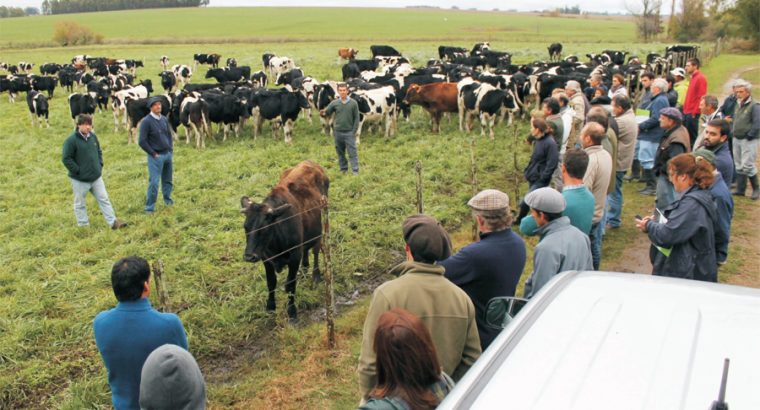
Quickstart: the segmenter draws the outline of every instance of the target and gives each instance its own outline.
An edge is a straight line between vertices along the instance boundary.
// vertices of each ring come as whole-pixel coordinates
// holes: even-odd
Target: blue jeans
[[[355,136],[353,132],[343,132],[335,130],[334,133],[335,146],[338,157],[340,170],[345,173],[348,169],[348,162],[345,155],[346,151],[348,151],[348,155],[351,167],[353,173],[358,173],[359,169],[358,160],[358,156],[356,147]]]
[[[638,157],[637,157],[640,162],[642,169],[650,170],[654,168],[655,157],[660,143],[656,142],[645,141],[641,140],[643,141],[639,141]]]
[[[613,192],[607,195],[606,224],[616,228],[621,226],[621,215],[623,203],[624,203],[622,190],[623,178],[626,172],[624,171],[616,171],[615,188]]]
[[[155,211],[155,205],[158,193],[159,179],[161,183],[161,189],[163,196],[165,205],[172,205],[173,203],[171,196],[173,186],[172,181],[173,165],[172,152],[170,151],[159,155],[156,159],[148,154],[148,161],[149,181],[145,211],[150,212]]]
[[[660,175],[657,177],[656,196],[656,207],[661,211],[676,200],[676,195],[674,187],[668,179],[668,175]]]
[[[591,230],[589,234],[589,239],[590,239],[593,268],[595,270],[599,270],[601,258],[602,239],[603,235],[604,227],[603,219],[598,222],[592,224]]]
[[[91,192],[97,201],[104,218],[109,226],[112,226],[116,219],[115,213],[111,204],[103,181],[102,177],[92,182],[85,182],[70,178],[72,185],[74,200],[74,211],[77,222],[79,226],[89,226],[89,221],[86,206],[86,193]]]

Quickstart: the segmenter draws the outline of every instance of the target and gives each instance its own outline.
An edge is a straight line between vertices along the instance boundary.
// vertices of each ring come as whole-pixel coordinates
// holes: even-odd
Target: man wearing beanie
[[[480,241],[470,244],[440,263],[445,269],[445,277],[465,291],[475,306],[478,331],[482,350],[486,349],[500,331],[485,324],[486,305],[493,297],[514,296],[526,259],[525,244],[521,237],[510,229],[512,218],[509,209],[509,198],[507,194],[494,189],[487,189],[477,194],[467,203],[475,217],[480,233]]]
[[[415,215],[406,219],[402,226],[405,245],[406,261],[395,267],[390,271],[400,277],[380,285],[374,292],[363,329],[363,336],[358,368],[361,396],[365,401],[377,382],[376,357],[373,347],[373,341],[378,319],[383,312],[396,308],[402,308],[418,316],[430,332],[443,370],[457,382],[472,365],[480,355],[481,349],[475,318],[475,308],[467,294],[444,277],[444,267],[435,263],[451,256],[451,246],[448,234],[434,218],[424,215]]]
[[[541,238],[534,250],[533,262],[534,270],[525,284],[524,293],[524,298],[531,298],[551,279],[560,272],[571,270],[589,270],[593,269],[589,237],[572,225],[569,218],[561,215],[566,206],[565,198],[557,191],[548,187],[535,190],[525,196],[525,201],[531,209],[531,214],[539,227],[537,231]]]
[[[185,350],[175,345],[165,344],[152,352],[146,360],[141,372],[140,393],[139,401],[141,410],[200,410],[205,409],[206,395],[205,383],[201,372],[193,356]]]

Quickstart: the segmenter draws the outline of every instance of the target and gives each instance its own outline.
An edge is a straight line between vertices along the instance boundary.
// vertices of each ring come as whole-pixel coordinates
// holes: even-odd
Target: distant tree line
[[[25,16],[38,15],[40,12],[38,8],[34,7],[27,7],[25,8],[0,6],[0,18],[22,17]]]
[[[211,0],[43,0],[42,5],[42,14],[59,14],[78,13],[122,10],[160,8],[191,7],[207,6]]]

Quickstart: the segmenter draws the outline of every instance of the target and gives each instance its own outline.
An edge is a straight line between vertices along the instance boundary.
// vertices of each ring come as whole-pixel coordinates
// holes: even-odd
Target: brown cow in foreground
[[[283,172],[279,182],[261,204],[254,203],[246,196],[241,198],[241,211],[245,216],[244,228],[246,236],[245,261],[252,262],[263,261],[265,266],[268,294],[266,309],[273,312],[276,307],[274,292],[277,286],[277,274],[287,265],[288,273],[285,289],[288,294],[287,312],[291,320],[295,320],[297,315],[294,299],[298,269],[301,263],[306,271],[309,265],[308,251],[312,250],[314,257],[314,264],[312,274],[315,282],[322,281],[318,262],[322,231],[321,212],[324,201],[328,194],[329,180],[324,170],[320,165],[307,160]]]
[[[343,59],[348,60],[354,59],[359,52],[359,50],[352,48],[339,48],[338,51],[338,56]]]
[[[454,113],[458,112],[458,107],[457,100],[458,92],[456,83],[432,83],[423,85],[411,84],[408,89],[406,95],[405,103],[411,105],[415,104],[420,105],[430,114],[432,121],[432,132],[439,133],[440,120],[443,113]]]

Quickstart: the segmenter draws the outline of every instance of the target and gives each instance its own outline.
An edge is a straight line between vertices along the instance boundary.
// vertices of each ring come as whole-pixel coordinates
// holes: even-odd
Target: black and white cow
[[[129,87],[129,86],[133,85],[134,78],[131,74],[127,73],[107,77],[106,81],[110,88],[110,91],[113,92],[119,91]]]
[[[254,129],[254,138],[256,138],[261,131],[261,127],[264,120],[269,120],[272,124],[272,132],[274,138],[277,130],[281,124],[284,131],[284,139],[289,145],[292,141],[293,127],[301,109],[309,108],[309,104],[303,94],[297,91],[292,92],[284,88],[279,90],[257,89],[253,96],[253,105],[258,108],[258,115]]]
[[[205,148],[205,141],[206,137],[213,138],[210,129],[209,106],[208,102],[204,100],[199,92],[192,92],[180,91],[174,98],[171,110],[174,129],[180,124],[185,127],[185,134],[186,144],[189,144],[191,131],[195,136],[196,144],[196,149]]]
[[[166,93],[172,92],[177,86],[177,79],[172,71],[164,71],[160,73],[161,79],[161,84]]]
[[[604,55],[607,55],[612,64],[619,65],[623,65],[625,62],[625,57],[629,53],[625,51],[611,50],[605,50],[601,53]]]
[[[30,113],[33,128],[39,122],[41,128],[43,117],[48,129],[50,127],[48,119],[49,109],[48,100],[42,93],[32,90],[27,93],[27,102]]]
[[[91,115],[94,114],[97,107],[97,103],[96,99],[92,97],[89,93],[81,94],[74,93],[74,94],[69,95],[68,99],[71,115],[72,120],[74,121],[79,114],[87,114]]]
[[[76,69],[72,67],[63,67],[58,73],[59,83],[61,87],[65,87],[68,92],[72,92],[75,82]]]
[[[263,88],[267,87],[268,82],[268,78],[265,72],[260,70],[260,71],[256,72],[251,75],[251,81],[254,87],[259,88],[259,87],[263,87]]]
[[[312,104],[318,112],[326,108],[330,102],[334,100],[338,94],[337,89],[337,82],[333,81],[327,81],[314,87],[314,93],[312,99]],[[322,133],[326,135],[332,135],[333,131],[334,113],[328,117],[320,115],[320,118]]]
[[[26,62],[22,61],[20,61],[17,66],[19,70],[28,73],[26,74],[30,74],[35,64],[33,63]]]
[[[86,86],[89,82],[93,81],[95,78],[92,74],[85,72],[76,72],[74,75],[74,81],[78,87],[82,88]]]
[[[54,75],[60,71],[62,67],[60,64],[54,63],[46,63],[41,65],[40,64],[39,70],[40,68],[40,73],[43,75]]]
[[[40,91],[46,91],[48,95],[47,96],[48,100],[53,98],[54,91],[58,83],[58,78],[50,76],[42,76],[32,75],[30,78],[30,84],[33,90]]]
[[[378,62],[377,67],[382,69],[387,66],[394,66],[398,64],[405,63],[411,63],[408,59],[402,56],[377,56],[373,58]]]
[[[217,54],[194,54],[193,58],[196,69],[198,64],[207,64],[212,66],[212,68],[217,68],[221,57],[221,55]]]
[[[250,66],[240,66],[242,67],[228,68],[219,68],[209,69],[204,78],[215,78],[219,83],[226,82],[248,81],[250,78]]]
[[[28,92],[32,91],[30,82],[30,78],[27,76],[8,76],[7,78],[8,82],[9,102],[14,103],[17,96],[20,92]]]
[[[107,108],[108,100],[109,95],[111,91],[111,87],[107,79],[101,79],[99,80],[93,80],[86,84],[86,88],[88,95],[94,98],[97,103],[100,113],[105,108]]]
[[[480,42],[475,44],[470,52],[470,56],[478,56],[484,53],[485,51],[490,49],[490,43],[488,42]]]
[[[468,54],[468,49],[462,47],[448,46],[444,46],[442,45],[438,47],[439,60],[450,61],[457,57],[466,57]]]
[[[471,131],[471,121],[473,116],[479,116],[481,124],[481,135],[485,137],[485,130],[488,128],[490,138],[494,140],[494,133],[493,129],[497,122],[504,117],[505,113],[509,113],[509,124],[512,120],[512,114],[517,108],[514,97],[510,91],[500,90],[487,83],[469,82],[466,80],[458,84],[458,100],[460,123],[460,127],[462,126],[463,118],[467,132]]]
[[[360,117],[360,121],[356,135],[356,144],[359,145],[363,127],[365,123],[376,124],[384,124],[385,129],[384,134],[386,138],[393,136],[396,130],[397,114],[397,97],[394,87],[386,86],[377,89],[367,90],[357,90],[350,95],[358,102]]]
[[[292,69],[296,66],[294,62],[291,58],[283,56],[271,56],[268,61],[268,67],[270,74],[271,78],[277,78],[278,75]]]
[[[191,77],[193,73],[190,67],[186,65],[174,65],[171,70],[175,77],[179,87],[184,87],[185,84],[189,83]]]
[[[92,59],[92,56],[88,55],[84,54],[86,55],[76,55],[71,59],[71,63],[74,65],[79,64],[86,64],[89,59]]]
[[[294,81],[305,76],[303,70],[298,67],[295,67],[291,69],[278,75],[275,82],[276,85],[288,85],[293,86]]]
[[[140,67],[144,67],[142,60],[125,59],[127,60],[123,60],[123,62],[126,66],[127,70],[133,75],[137,74],[136,73],[136,69]]]
[[[238,65],[236,58],[232,57],[230,57],[226,59],[226,67],[232,68],[237,67],[237,63]]]
[[[151,80],[144,80],[138,86],[116,92],[112,96],[112,106],[115,128],[115,132],[118,132],[119,126],[119,117],[123,114],[123,122],[126,128],[128,119],[127,104],[128,100],[147,99],[153,91]],[[129,134],[128,143],[131,143],[133,135]]]
[[[403,55],[391,46],[385,45],[371,45],[370,48],[371,54],[373,59],[378,56],[400,56]]]
[[[233,129],[237,138],[239,136],[240,126],[244,119],[250,117],[250,112],[248,108],[248,101],[231,94],[216,90],[207,90],[202,93],[202,98],[208,103],[209,109],[208,117],[210,122],[220,124],[223,128],[224,140],[226,140],[230,127],[234,128]]]
[[[159,62],[163,70],[163,71],[167,71],[170,63],[169,57],[165,55],[162,55],[159,60]]]
[[[563,47],[561,43],[551,43],[548,48],[549,56],[549,60],[552,61],[560,61]]]

